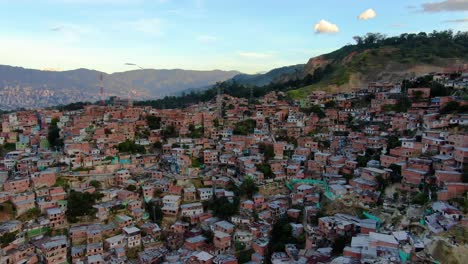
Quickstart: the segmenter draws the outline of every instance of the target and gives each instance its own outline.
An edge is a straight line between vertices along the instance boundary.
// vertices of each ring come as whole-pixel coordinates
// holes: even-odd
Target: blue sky
[[[307,62],[308,58],[332,51],[352,41],[352,36],[375,32],[391,35],[403,33],[449,29],[458,30],[468,30],[468,0],[243,0],[47,0],[0,0],[0,64],[19,66],[28,68],[66,70],[80,68],[87,68],[110,72],[122,71],[134,69],[123,64],[130,61],[146,68],[166,69],[175,68],[203,70],[219,69],[228,70],[237,70],[248,73],[262,72],[277,67]],[[368,9],[373,9],[364,14],[365,20],[357,17]],[[313,27],[322,20],[318,28],[323,32],[317,32]]]

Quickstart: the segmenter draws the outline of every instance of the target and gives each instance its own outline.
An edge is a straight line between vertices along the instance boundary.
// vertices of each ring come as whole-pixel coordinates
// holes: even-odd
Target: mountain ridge
[[[156,108],[167,107],[174,107],[179,108],[195,103],[211,100],[216,96],[216,89],[220,88],[227,94],[238,97],[250,98],[252,92],[254,97],[258,97],[273,91],[279,91],[286,92],[289,99],[302,99],[315,90],[322,90],[330,92],[343,92],[365,88],[369,82],[384,81],[400,81],[416,75],[442,70],[446,67],[461,65],[468,66],[468,32],[459,32],[455,33],[448,31],[434,31],[428,34],[424,32],[416,34],[402,34],[398,36],[389,37],[376,33],[368,33],[367,35],[354,37],[356,44],[350,44],[332,52],[309,59],[302,72],[285,76],[278,81],[264,86],[255,86],[238,83],[231,80],[217,84],[216,86],[203,92],[186,94],[179,97],[168,97],[164,99],[140,102],[139,105],[150,105]]]
[[[7,109],[26,107],[44,107],[81,101],[96,101],[100,99],[100,75],[103,75],[104,96],[108,97],[113,95],[125,97],[132,96],[136,99],[144,99],[161,97],[177,93],[185,89],[210,86],[217,82],[227,80],[241,73],[237,71],[210,70],[212,71],[173,69],[166,69],[158,70],[154,69],[134,70],[122,72],[107,73],[91,69],[81,68],[63,71],[47,71],[32,69],[16,66],[0,65],[0,108]]]

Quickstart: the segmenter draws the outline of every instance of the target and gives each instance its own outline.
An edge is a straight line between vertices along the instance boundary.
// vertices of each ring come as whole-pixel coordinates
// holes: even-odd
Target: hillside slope
[[[267,85],[272,82],[279,82],[283,80],[283,78],[289,78],[292,76],[299,76],[304,70],[305,64],[299,64],[297,65],[287,66],[274,69],[262,74],[241,74],[234,76],[231,80],[241,84],[257,86],[263,86]]]
[[[357,44],[346,46],[333,52],[310,59],[304,68],[302,76],[313,75],[318,72],[326,72],[320,81],[289,91],[289,95],[294,98],[302,98],[314,90],[325,90],[333,92],[342,91],[347,91],[364,87],[370,82],[379,81],[396,81],[426,73],[440,71],[447,67],[452,67],[468,63],[468,32],[461,32],[454,34],[449,31],[441,32],[410,34],[403,34],[399,36],[387,38],[379,34],[368,34],[363,37],[355,37]]]
[[[369,82],[380,81],[399,81],[414,76],[442,70],[446,67],[455,67],[468,63],[468,32],[461,32],[454,34],[450,31],[434,32],[428,34],[424,33],[414,34],[403,34],[399,36],[387,38],[379,34],[370,33],[363,37],[355,37],[357,44],[345,46],[333,52],[310,59],[301,72],[293,71],[292,75],[285,74],[266,85],[253,87],[253,97],[260,97],[272,91],[285,91],[291,99],[302,99],[315,90],[324,90],[332,92],[353,90],[366,87]],[[226,94],[238,97],[249,98],[252,85],[230,80],[218,83],[213,87],[203,91],[193,91],[177,97],[171,96],[162,99],[138,102],[139,105],[150,105],[156,108],[180,108],[192,104],[211,100],[216,96],[218,87]]]

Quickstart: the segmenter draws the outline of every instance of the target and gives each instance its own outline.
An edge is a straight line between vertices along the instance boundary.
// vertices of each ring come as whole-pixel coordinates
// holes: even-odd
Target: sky
[[[133,63],[145,68],[163,69],[220,70],[236,70],[247,73],[263,72],[277,67],[305,63],[312,57],[329,52],[353,42],[352,37],[370,32],[378,32],[391,36],[405,33],[450,29],[468,31],[468,0],[249,0],[0,0],[0,64],[50,70],[69,70],[79,68],[94,69],[110,73],[137,69],[127,63]]]

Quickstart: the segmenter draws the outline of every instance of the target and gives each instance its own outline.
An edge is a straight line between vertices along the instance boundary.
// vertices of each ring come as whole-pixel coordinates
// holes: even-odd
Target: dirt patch
[[[429,248],[429,252],[435,259],[441,263],[446,264],[458,264],[467,263],[463,261],[468,259],[467,249],[466,245],[455,247],[449,245],[446,241],[442,240],[438,240],[433,242]]]

